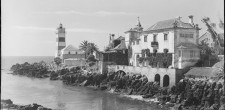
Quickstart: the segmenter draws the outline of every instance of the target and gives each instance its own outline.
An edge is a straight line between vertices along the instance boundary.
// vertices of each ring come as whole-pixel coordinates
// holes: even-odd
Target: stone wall
[[[76,60],[78,59],[65,59],[64,61],[64,65],[71,66],[84,66],[86,61],[81,59]]]
[[[143,67],[137,67],[131,66],[115,65],[108,65],[108,72],[116,72],[120,70],[125,72],[127,74],[138,74],[145,75],[148,79],[150,81],[155,81],[155,78],[156,74],[159,74],[160,78],[160,86],[163,87],[163,82],[164,82],[163,80],[166,75],[170,76],[169,77],[169,87],[171,87],[176,84],[176,71],[175,69],[163,68],[159,68]]]

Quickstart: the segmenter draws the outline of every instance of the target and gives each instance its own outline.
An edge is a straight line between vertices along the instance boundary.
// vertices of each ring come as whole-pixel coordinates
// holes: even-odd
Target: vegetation
[[[149,62],[149,65],[153,67],[158,67],[156,66],[163,68],[168,68],[172,63],[171,64],[172,60],[172,54],[166,52],[168,51],[165,51],[165,53],[158,53],[155,51],[154,53],[150,53],[150,50],[148,49],[143,49],[142,52],[142,56],[147,56],[145,57],[141,57],[138,59],[139,63],[143,63],[145,61]]]
[[[47,64],[43,61],[42,61],[38,63],[28,64],[30,63],[26,62],[22,64],[18,64],[18,63],[12,66],[10,69],[13,73],[12,74],[24,75],[30,77],[38,77],[36,78],[48,77],[49,70]]]
[[[88,47],[89,42],[86,40],[82,41],[82,42],[79,47],[81,51],[82,49],[85,53],[85,58],[86,60],[87,56],[88,51],[87,53]]]
[[[98,53],[99,50],[96,44],[89,42],[85,40],[85,41],[82,42],[79,47],[81,51],[82,49],[85,53],[85,59],[87,59],[87,55],[93,54],[94,51],[97,51]]]
[[[197,62],[196,66],[201,66],[199,67],[204,66],[211,66],[215,64],[215,63],[219,61],[219,59],[214,49],[209,47],[208,44],[207,44],[203,42],[200,42],[202,43],[198,45],[198,46],[200,50],[200,59],[198,63]]]
[[[93,43],[89,43],[87,47],[87,49],[88,53],[93,54],[94,51],[98,52],[99,50],[96,44]]]
[[[89,55],[87,59],[87,62],[96,62],[98,60],[96,60],[94,55]]]
[[[62,59],[58,58],[60,57],[55,57],[57,58],[54,58],[54,61],[57,66],[57,71],[58,69],[58,68],[62,62]]]

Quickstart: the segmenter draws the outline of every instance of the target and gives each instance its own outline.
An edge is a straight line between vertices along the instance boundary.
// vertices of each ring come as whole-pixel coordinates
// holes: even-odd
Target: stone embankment
[[[5,110],[3,109],[10,110],[52,110],[52,109],[45,107],[44,107],[41,105],[35,103],[27,105],[23,105],[13,104],[13,103],[10,99],[6,99],[6,100],[1,99],[1,109]]]
[[[105,74],[89,73],[83,73],[78,70],[74,71],[70,71],[69,69],[62,69],[59,73],[63,75],[62,76],[63,83],[68,85],[75,86],[80,86],[95,87],[96,89],[109,91],[115,93],[119,94],[123,94],[124,96],[146,101],[150,103],[152,102],[163,107],[167,107],[172,109],[195,110],[224,110],[224,106],[225,101],[223,95],[223,84],[219,82],[210,82],[206,80],[197,80],[183,79],[178,83],[174,86],[170,88],[164,87],[159,86],[158,82],[149,82],[145,76],[139,74],[133,75],[126,74],[122,72],[115,73],[115,72]]]

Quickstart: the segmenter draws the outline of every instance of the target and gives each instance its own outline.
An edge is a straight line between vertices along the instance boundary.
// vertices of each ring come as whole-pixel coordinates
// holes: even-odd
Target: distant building
[[[56,47],[56,52],[55,57],[60,57],[62,59],[62,63],[65,65],[70,66],[81,66],[85,65],[85,56],[84,52],[80,50],[72,45],[70,45],[66,46],[65,29],[61,23],[60,23],[59,27],[57,28]]]
[[[199,38],[198,42],[199,41],[198,43],[200,44],[203,43],[208,44],[208,46],[213,48],[214,46],[215,48],[215,39],[214,41],[213,36],[210,32],[209,29]],[[221,46],[224,50],[224,30],[219,28],[215,23],[212,23],[210,24],[213,29],[216,33],[214,34],[217,34],[218,39],[220,44],[220,48]],[[219,55],[220,53],[220,55],[225,53],[223,52],[225,51],[220,51]]]
[[[101,58],[102,66],[102,73],[104,73],[108,70],[106,70],[108,65],[128,65],[128,50],[125,43],[125,38],[121,36],[116,39],[114,38],[115,36],[114,34],[110,34],[109,39],[109,44],[106,48],[104,52],[102,52],[102,60]]]
[[[65,63],[65,65],[69,65],[67,64],[68,62],[72,63],[70,65],[75,64],[76,60],[77,61],[81,62],[81,61],[85,62],[85,56],[84,51],[82,51],[72,45],[68,45],[68,46],[64,48],[61,50],[61,54],[60,58],[62,59],[63,63]],[[84,63],[80,63],[82,64]]]
[[[61,55],[61,50],[66,47],[65,34],[65,29],[62,25],[61,22],[59,26],[57,29],[57,33],[55,34],[57,34],[56,39],[56,50],[55,57],[60,57]]]

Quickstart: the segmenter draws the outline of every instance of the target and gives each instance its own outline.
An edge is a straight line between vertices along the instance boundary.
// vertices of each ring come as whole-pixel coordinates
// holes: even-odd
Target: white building
[[[160,21],[150,27],[144,31],[143,30],[140,23],[139,18],[137,24],[135,28],[130,29],[129,31],[125,32],[125,38],[126,46],[132,51],[132,55],[130,56],[129,57],[129,64],[135,66],[139,66],[138,61],[139,58],[142,57],[146,57],[146,55],[144,56],[141,53],[143,49],[149,49],[151,54],[155,52],[153,51],[157,51],[157,53],[163,53],[166,51],[172,54],[172,58],[171,67],[182,69],[183,68],[194,65],[200,58],[200,51],[197,47],[198,40],[199,34],[199,30],[198,25],[193,23],[193,16],[189,16],[189,23],[186,23],[181,20],[181,17],[176,18],[162,21]]]

